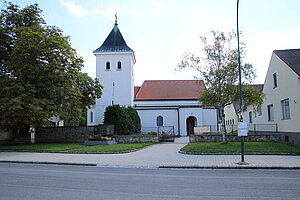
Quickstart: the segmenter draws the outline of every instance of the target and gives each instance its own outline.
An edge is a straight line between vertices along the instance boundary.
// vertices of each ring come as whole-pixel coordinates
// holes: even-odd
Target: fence
[[[174,130],[174,126],[158,126],[156,127],[142,127],[141,129],[141,133],[144,134],[148,134],[150,133],[159,135],[166,134],[171,136],[175,136]]]

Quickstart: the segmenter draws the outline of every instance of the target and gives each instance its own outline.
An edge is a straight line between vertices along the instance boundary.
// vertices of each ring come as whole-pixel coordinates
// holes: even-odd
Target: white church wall
[[[196,118],[196,122],[195,124],[197,127],[197,124],[202,124],[203,118],[202,120],[202,115],[203,109],[201,108],[181,108],[180,111],[180,135],[183,136],[187,136],[187,119],[190,117],[194,117]]]
[[[178,135],[179,132],[181,136],[187,136],[187,118],[192,116],[196,118],[196,126],[211,125],[217,125],[217,113],[216,109],[204,109],[200,107],[199,101],[195,100],[191,101],[192,100],[179,100],[175,101],[134,101],[134,105],[137,110],[139,115],[141,119],[142,131],[146,132],[150,129],[146,127],[153,127],[153,132],[157,132],[157,127],[156,120],[157,116],[162,116],[164,120],[163,126],[174,126],[175,135]],[[178,124],[178,116],[179,118],[179,127]],[[214,127],[216,130],[217,126]]]
[[[217,109],[203,109],[202,116],[203,121],[202,122],[202,126],[213,126],[218,124],[218,123],[217,119],[218,120],[217,116],[218,114]],[[214,131],[218,131],[216,130],[211,130]],[[214,128],[216,128],[215,126]]]
[[[175,109],[158,109],[156,110],[137,110],[141,120],[142,132],[143,133],[153,132],[157,132],[158,127],[157,124],[157,117],[159,116],[163,117],[163,126],[165,127],[170,126],[170,127],[174,126],[174,134],[177,135],[178,135],[178,125],[177,110]]]

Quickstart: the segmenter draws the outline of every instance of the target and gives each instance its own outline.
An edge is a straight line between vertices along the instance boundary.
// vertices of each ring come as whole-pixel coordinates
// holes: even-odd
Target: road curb
[[[256,153],[245,153],[245,155],[270,155],[287,156],[299,156],[300,154],[294,153],[271,153],[263,152],[260,152]],[[239,155],[242,153],[195,153],[180,151],[178,151],[178,153],[188,155]]]
[[[169,168],[186,169],[273,169],[290,170],[300,170],[300,167],[282,166],[248,166],[242,165],[244,166],[159,166],[159,168]]]
[[[4,160],[0,160],[0,163],[8,163],[25,164],[36,164],[53,165],[65,165],[82,166],[97,166],[97,164],[95,163],[75,163],[59,162],[52,162],[36,161],[14,161]]]
[[[0,160],[0,163],[5,163],[26,164],[32,164],[53,165],[57,165],[78,166],[86,166],[103,167],[124,168],[149,168],[147,169],[154,168],[158,168],[165,169],[163,168],[178,169],[255,169],[260,170],[258,169],[265,170],[270,170],[274,169],[283,170],[300,170],[300,167],[292,166],[249,166],[245,165],[237,166],[218,166],[214,165],[210,166],[210,165],[205,166],[200,166],[196,165],[192,166],[186,166],[166,165],[129,165],[131,164],[125,165],[113,165],[107,164],[87,163],[77,163],[57,162],[53,162],[33,161],[20,161]]]

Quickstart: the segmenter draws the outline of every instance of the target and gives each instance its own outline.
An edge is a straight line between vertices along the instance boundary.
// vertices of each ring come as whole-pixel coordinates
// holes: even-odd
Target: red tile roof
[[[201,80],[154,80],[152,81],[145,81],[142,85],[139,90],[135,86],[135,92],[138,91],[135,94],[135,100],[197,100],[200,96],[205,90],[205,86],[203,81]]]

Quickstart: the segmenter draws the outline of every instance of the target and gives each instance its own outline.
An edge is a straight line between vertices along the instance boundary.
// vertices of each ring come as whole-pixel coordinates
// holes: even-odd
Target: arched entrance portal
[[[193,116],[191,116],[187,118],[186,123],[187,136],[190,136],[190,134],[194,134],[194,127],[196,126],[197,122],[196,118]]]

